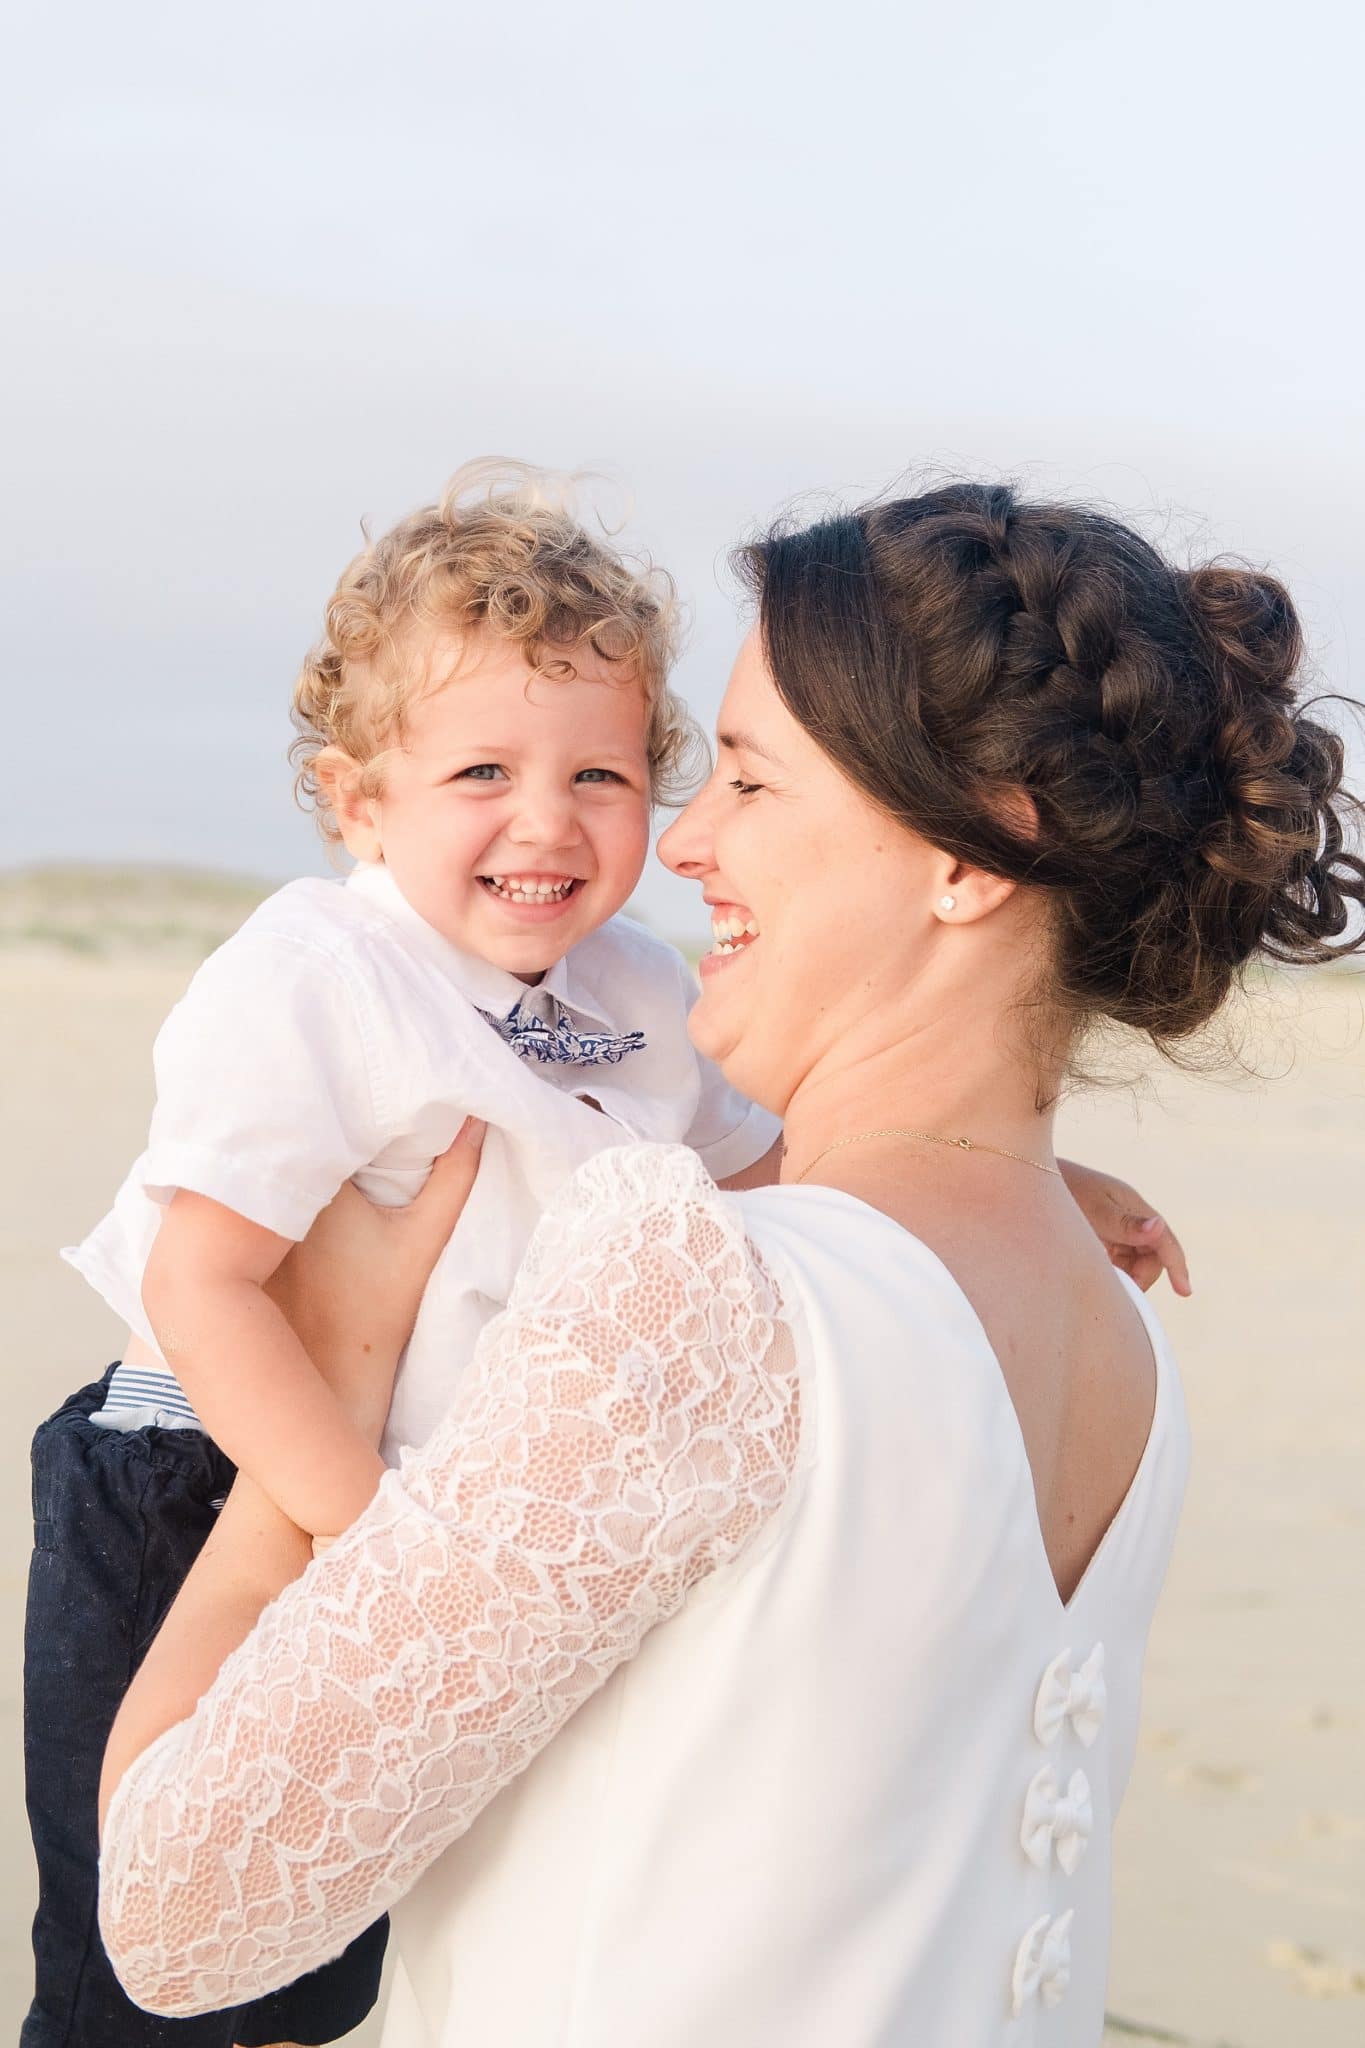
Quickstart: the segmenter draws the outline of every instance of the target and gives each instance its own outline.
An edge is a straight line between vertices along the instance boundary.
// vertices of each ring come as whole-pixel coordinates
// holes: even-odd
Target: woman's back
[[[1030,1466],[1038,1519],[1059,1596],[1069,1598],[1130,1486],[1150,1435],[1157,1381],[1150,1330],[1058,1173],[1020,1172],[1020,1161],[974,1158],[966,1167],[958,1150],[923,1147],[911,1173],[900,1161],[848,1154],[838,1181],[848,1199],[866,1203],[936,1253],[974,1309],[1014,1407]]]
[[[1143,1647],[1181,1503],[1187,1451],[1179,1381],[1159,1331],[1144,1309],[1159,1367],[1151,1433],[1134,1480],[1070,1602],[1062,1604],[1047,1556],[1019,1420],[979,1318],[938,1257],[889,1218],[832,1189],[783,1187],[738,1197],[749,1238],[780,1293],[799,1356],[802,1417],[797,1473],[784,1505],[744,1553],[701,1585],[429,1874],[395,1916],[403,1971],[388,2038],[401,2046],[485,2036],[507,2044],[760,2044],[1005,2043],[1047,2013],[1045,2040],[1090,2046],[1100,2033],[1107,1962],[1110,1828],[1135,1749]]]

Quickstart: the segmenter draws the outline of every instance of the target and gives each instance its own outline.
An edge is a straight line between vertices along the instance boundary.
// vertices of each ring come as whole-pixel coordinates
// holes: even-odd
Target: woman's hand
[[[1173,1231],[1130,1185],[1114,1177],[1067,1160],[1059,1160],[1059,1166],[1070,1193],[1108,1253],[1112,1262],[1146,1292],[1165,1271],[1177,1296],[1189,1296],[1192,1290],[1185,1253]]]
[[[424,1187],[411,1204],[397,1209],[375,1206],[348,1182],[316,1219],[306,1238],[290,1250],[265,1289],[291,1324],[317,1370],[358,1423],[378,1443],[386,1417],[399,1358],[412,1330],[425,1286],[458,1221],[476,1177],[485,1125],[468,1118],[448,1151],[437,1160]]]

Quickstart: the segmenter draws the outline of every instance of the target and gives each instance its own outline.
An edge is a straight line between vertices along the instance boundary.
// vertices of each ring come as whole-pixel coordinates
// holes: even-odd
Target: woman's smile
[[[733,964],[742,952],[748,951],[760,936],[758,924],[751,911],[737,903],[712,903],[712,922],[713,950],[703,956],[699,964],[702,976],[711,975]]]

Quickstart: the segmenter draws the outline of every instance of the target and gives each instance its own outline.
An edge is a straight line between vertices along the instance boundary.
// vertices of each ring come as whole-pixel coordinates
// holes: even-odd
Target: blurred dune
[[[1188,1305],[1159,1297],[1182,1360],[1195,1437],[1195,1466],[1185,1524],[1151,1646],[1141,1750],[1118,1834],[1111,2040],[1244,2048],[1354,2048],[1365,2038],[1365,1404],[1361,1391],[1360,1206],[1365,1180],[1365,978],[1342,972],[1262,981],[1240,1015],[1247,1072],[1210,1080],[1173,1072],[1080,1095],[1063,1112],[1064,1149],[1127,1175],[1176,1222],[1192,1257],[1197,1293]],[[0,1039],[4,1076],[0,1139],[9,1168],[0,1197],[0,1249],[16,1409],[0,1503],[0,1584],[6,1649],[0,1668],[0,1825],[16,1849],[5,1861],[6,1907],[0,1926],[0,2010],[14,2038],[29,1992],[28,1928],[34,1885],[22,1805],[19,1704],[22,1603],[30,1535],[26,1449],[32,1426],[115,1354],[119,1334],[102,1305],[55,1256],[98,1217],[143,1138],[151,1094],[150,1041],[201,956],[231,931],[269,885],[171,870],[58,868],[0,878]]]
[[[99,958],[128,955],[197,962],[223,942],[275,885],[265,881],[171,866],[97,866],[73,863],[45,865],[0,875],[0,949],[35,949]]]

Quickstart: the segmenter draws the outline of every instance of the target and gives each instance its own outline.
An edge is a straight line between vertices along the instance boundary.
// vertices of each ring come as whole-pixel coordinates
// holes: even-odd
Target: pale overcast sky
[[[8,35],[3,132],[12,310],[6,322],[5,677],[12,769],[0,830],[0,865],[72,856],[180,860],[281,877],[320,865],[311,826],[292,809],[284,757],[291,676],[363,518],[386,524],[475,453],[608,467],[634,494],[633,534],[675,572],[696,613],[680,686],[709,723],[740,628],[722,568],[727,545],[798,492],[870,492],[906,468],[1021,474],[1034,484],[1102,496],[1182,545],[1234,548],[1276,565],[1296,589],[1329,681],[1359,695],[1365,603],[1362,557],[1361,12],[1343,5],[1256,0],[849,5],[520,5],[516,10],[243,0],[229,9],[82,3],[29,10]],[[640,900],[668,930],[697,930],[692,892],[652,880]]]

